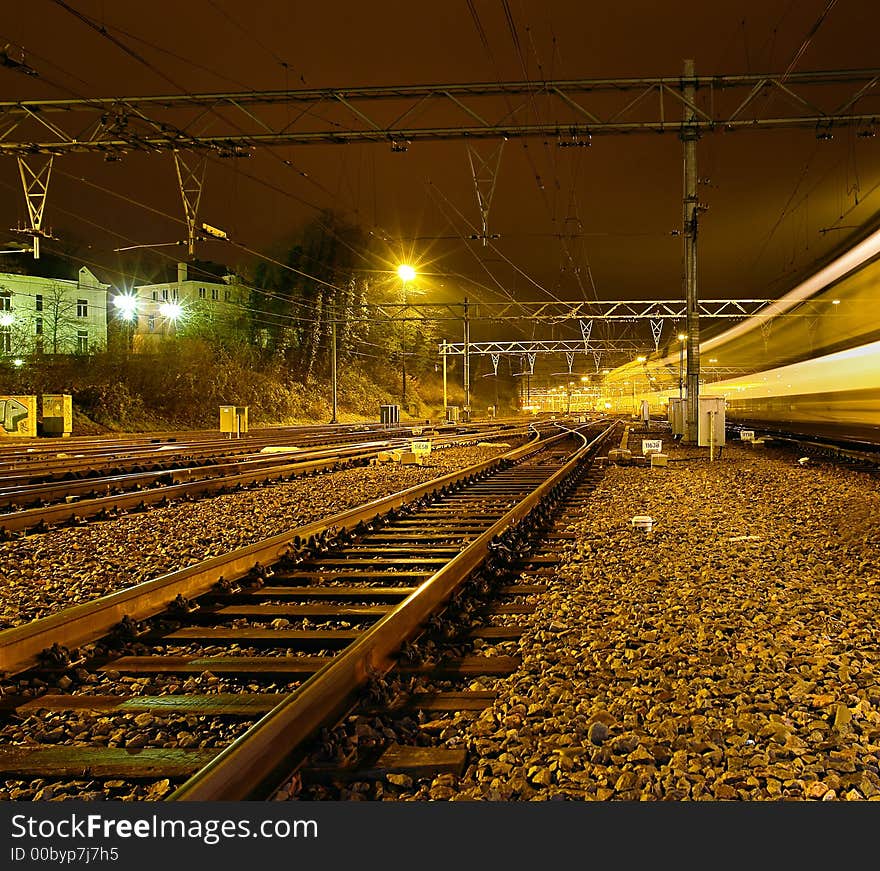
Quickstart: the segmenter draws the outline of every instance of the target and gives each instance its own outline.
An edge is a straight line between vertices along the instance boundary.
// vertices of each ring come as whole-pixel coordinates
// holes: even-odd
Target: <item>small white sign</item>
[[[643,439],[641,443],[642,445],[642,454],[646,456],[649,452],[662,453],[662,439],[650,440],[645,440]]]
[[[740,440],[748,442],[754,442],[755,435],[754,431],[744,430],[740,430]]]
[[[415,454],[431,454],[432,443],[429,441],[411,441],[411,452]]]

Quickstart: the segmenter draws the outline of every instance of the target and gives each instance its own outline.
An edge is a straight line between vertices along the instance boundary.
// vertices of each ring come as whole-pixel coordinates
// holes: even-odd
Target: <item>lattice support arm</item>
[[[40,252],[40,238],[51,237],[43,229],[42,225],[50,178],[55,156],[44,157],[39,155],[27,159],[20,155],[17,160],[28,216],[29,226],[21,231],[18,227],[13,232],[21,232],[32,237],[33,258],[38,260]]]

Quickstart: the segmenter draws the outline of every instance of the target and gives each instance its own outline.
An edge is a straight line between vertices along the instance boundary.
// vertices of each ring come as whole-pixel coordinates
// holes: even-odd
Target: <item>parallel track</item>
[[[157,712],[258,720],[222,752],[193,749],[69,747],[7,748],[0,753],[0,770],[8,777],[71,777],[86,769],[89,777],[188,778],[172,797],[183,801],[264,797],[302,757],[317,731],[341,717],[367,682],[399,666],[398,653],[501,544],[506,533],[573,483],[588,458],[616,428],[614,424],[588,446],[572,451],[570,434],[514,450],[506,456],[282,536],[31,624],[0,633],[0,666],[10,675],[39,664],[44,670],[56,656],[56,675],[72,671],[63,650],[93,641],[120,624],[134,634],[126,650],[78,664],[95,673],[148,677],[152,687],[169,675],[180,681],[209,672],[222,681],[279,683],[295,691],[141,696],[126,699],[73,695],[7,702],[7,710],[20,717],[36,710],[101,710],[115,715]],[[512,664],[482,659],[479,663],[464,661],[433,665],[441,673],[465,674],[474,669],[510,668]],[[144,634],[135,622],[165,612]],[[187,599],[208,592],[193,606]],[[178,595],[176,610],[165,610]]]
[[[317,448],[294,453],[276,453],[239,461],[196,467],[173,467],[157,472],[108,476],[80,481],[0,489],[0,508],[14,509],[0,514],[0,538],[26,530],[42,531],[54,524],[76,524],[96,516],[102,519],[123,511],[141,510],[152,504],[225,492],[233,488],[290,480],[299,476],[365,462],[376,457],[380,451],[408,446],[409,438],[391,438],[383,441],[362,442],[348,447]],[[522,436],[528,433],[527,428],[481,430],[477,435],[432,436],[431,441],[437,447],[471,442],[489,438]],[[15,509],[27,504],[37,504],[33,508]]]

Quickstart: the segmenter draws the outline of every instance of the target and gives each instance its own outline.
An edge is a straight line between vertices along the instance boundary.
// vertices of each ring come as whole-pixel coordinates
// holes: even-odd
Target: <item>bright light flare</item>
[[[4,327],[11,326],[14,321],[14,316],[10,313],[7,312],[0,315],[0,326]]]
[[[113,303],[118,310],[121,318],[128,321],[132,320],[136,316],[137,310],[137,296],[129,294],[120,294],[113,297]]]
[[[181,305],[175,302],[165,302],[160,306],[159,311],[162,316],[172,321],[176,321],[182,316],[183,312]]]
[[[413,280],[416,275],[416,270],[411,266],[407,264],[400,264],[397,269],[397,273],[401,280],[405,282]]]

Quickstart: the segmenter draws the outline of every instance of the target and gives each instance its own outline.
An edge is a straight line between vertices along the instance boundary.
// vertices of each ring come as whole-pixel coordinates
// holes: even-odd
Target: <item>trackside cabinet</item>
[[[55,437],[69,437],[72,432],[72,394],[43,394],[42,401],[42,432],[44,436]]]
[[[248,433],[248,416],[249,406],[224,405],[219,407],[219,424],[220,432],[229,434],[230,439],[234,433],[238,437],[244,433]]]
[[[384,404],[380,406],[380,423],[384,426],[398,426],[400,422],[400,405],[394,404]]]
[[[2,395],[0,399],[0,437],[35,437],[37,433],[37,397],[33,395]]]
[[[673,438],[682,438],[685,434],[686,399],[677,397],[670,397],[668,401],[667,416],[670,426]]]
[[[705,447],[716,448],[723,447],[725,443],[725,419],[726,399],[722,396],[699,396],[699,407],[698,444]]]

